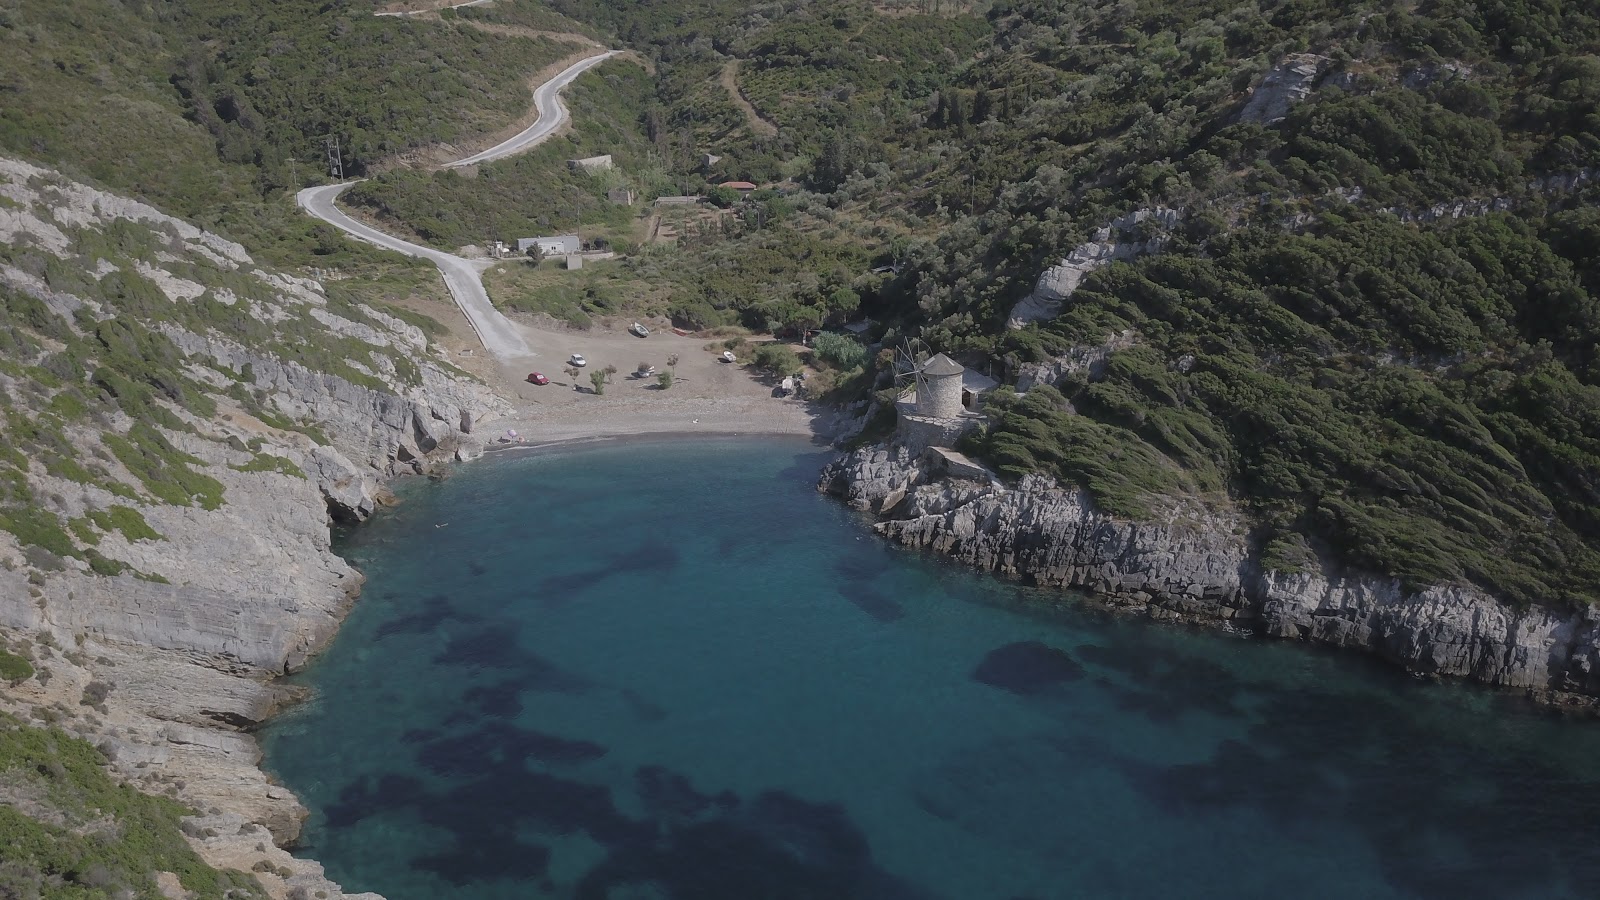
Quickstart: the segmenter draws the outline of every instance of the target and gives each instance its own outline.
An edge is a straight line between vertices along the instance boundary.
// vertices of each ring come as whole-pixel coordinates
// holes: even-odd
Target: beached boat
[[[630,326],[629,331],[636,336],[642,338],[649,336],[650,330],[639,322],[635,322]]]

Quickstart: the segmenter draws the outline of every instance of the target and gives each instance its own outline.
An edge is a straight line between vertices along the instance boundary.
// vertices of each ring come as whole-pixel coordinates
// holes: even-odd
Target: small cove
[[[1357,657],[1117,617],[1062,594],[1035,592],[885,546],[856,515],[811,488],[825,455],[799,439],[699,439],[566,448],[483,460],[443,482],[402,485],[403,505],[340,537],[339,550],[370,576],[366,591],[331,648],[299,680],[315,688],[314,699],[277,719],[263,736],[268,767],[313,809],[303,848],[350,890],[377,890],[393,900],[452,897],[731,898],[1402,897],[1590,897],[1600,867],[1600,725],[1561,721],[1496,692],[1422,682]]]

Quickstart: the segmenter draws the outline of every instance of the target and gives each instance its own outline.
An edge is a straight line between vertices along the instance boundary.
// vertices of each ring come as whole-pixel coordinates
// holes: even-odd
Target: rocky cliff
[[[475,451],[474,427],[508,409],[489,389],[437,359],[422,332],[377,308],[333,297],[321,284],[259,267],[241,247],[137,202],[86,187],[22,162],[0,158],[0,291],[7,362],[0,369],[0,411],[9,440],[0,470],[0,637],[11,652],[30,657],[37,675],[5,688],[0,706],[26,720],[58,724],[100,745],[122,775],[147,790],[169,794],[203,814],[185,827],[209,863],[254,871],[272,896],[343,897],[315,862],[294,859],[274,845],[294,840],[306,810],[258,768],[260,753],[248,731],[295,695],[272,678],[299,667],[330,640],[362,578],[330,550],[330,518],[361,519],[383,502],[387,477]]]
[[[1095,232],[1089,240],[1077,246],[1057,264],[1045,270],[1039,277],[1029,295],[1016,303],[1008,315],[1007,327],[1016,330],[1034,322],[1045,321],[1060,315],[1066,302],[1090,273],[1119,261],[1128,261],[1147,254],[1158,253],[1166,246],[1167,241],[1163,231],[1175,227],[1182,217],[1182,211],[1162,207],[1153,209],[1140,209],[1118,218]],[[1130,240],[1126,235],[1136,228],[1147,224],[1158,233],[1146,240]]]
[[[1600,690],[1600,612],[1511,607],[1469,586],[1440,586],[1409,592],[1392,578],[1338,569],[1325,561],[1298,573],[1271,570],[1247,540],[1247,524],[1230,512],[1174,507],[1156,522],[1129,522],[1100,513],[1084,491],[1062,488],[1046,477],[1028,476],[1012,489],[967,470],[954,471],[937,453],[913,458],[903,448],[863,447],[835,461],[824,471],[818,488],[877,518],[875,530],[896,543],[941,554],[983,570],[1044,586],[1080,589],[1113,606],[1163,619],[1225,624],[1232,629],[1367,651],[1418,673],[1467,678],[1490,685],[1523,690],[1543,701],[1591,707]]]

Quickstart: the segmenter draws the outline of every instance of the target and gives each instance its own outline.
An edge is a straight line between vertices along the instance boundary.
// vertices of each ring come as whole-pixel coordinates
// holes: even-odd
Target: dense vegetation
[[[220,873],[204,864],[185,841],[178,822],[188,812],[168,798],[149,796],[111,779],[99,749],[57,730],[23,726],[10,716],[0,718],[0,775],[7,787],[7,802],[0,805],[0,893],[6,897],[73,898],[161,895],[155,881],[156,872],[173,872],[189,895],[198,898],[258,898],[267,896],[253,877],[239,872]]]
[[[994,424],[972,446],[1010,474],[1045,469],[1089,488],[1111,512],[1138,517],[1170,493],[1245,507],[1268,564],[1295,569],[1326,553],[1414,585],[1470,581],[1516,601],[1588,602],[1600,570],[1600,456],[1594,443],[1597,335],[1594,188],[1566,177],[1600,165],[1600,18],[1590,6],[1553,0],[1398,3],[1089,2],[1034,0],[994,4],[984,16],[890,16],[861,3],[827,2],[751,8],[738,4],[559,3],[555,6],[649,48],[658,66],[658,104],[644,119],[660,160],[683,167],[703,151],[724,155],[713,176],[792,181],[778,226],[809,248],[849,247],[809,270],[837,272],[829,288],[773,308],[786,276],[730,270],[728,291],[714,280],[674,279],[673,313],[688,324],[796,325],[856,310],[996,374],[1131,330],[1135,346],[1114,354],[1103,375],[994,401]],[[1009,332],[1003,321],[1042,270],[1115,217],[1158,205],[1181,211],[1173,232],[1146,224],[1120,238],[1164,241],[1164,253],[1094,274],[1056,320]],[[1320,71],[1315,92],[1278,122],[1240,120],[1249,91],[1270,68],[1298,53]],[[739,227],[682,253],[696,262],[744,258],[775,242],[765,202],[743,208]],[[778,134],[754,127],[716,77],[735,61],[740,94]],[[899,261],[899,273],[868,278],[869,265]],[[828,302],[841,286],[857,303]]]
[[[602,239],[626,248],[633,246],[637,206],[612,204],[605,195],[611,188],[627,188],[651,197],[668,192],[665,174],[655,167],[637,125],[652,90],[650,76],[635,63],[618,59],[584,74],[567,89],[563,101],[580,113],[569,132],[527,153],[481,168],[470,177],[453,168],[434,172],[398,168],[355,186],[341,199],[415,234],[422,242],[452,250],[467,244],[486,245],[490,240],[579,232],[587,242]],[[568,169],[565,160],[611,154],[618,168],[592,175]]]

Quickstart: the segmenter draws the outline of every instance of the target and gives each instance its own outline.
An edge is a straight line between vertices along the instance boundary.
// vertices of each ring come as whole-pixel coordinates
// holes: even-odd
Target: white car
[[[575,353],[571,355],[569,361],[570,365],[577,367],[583,367],[587,365],[587,361],[583,355]]]

